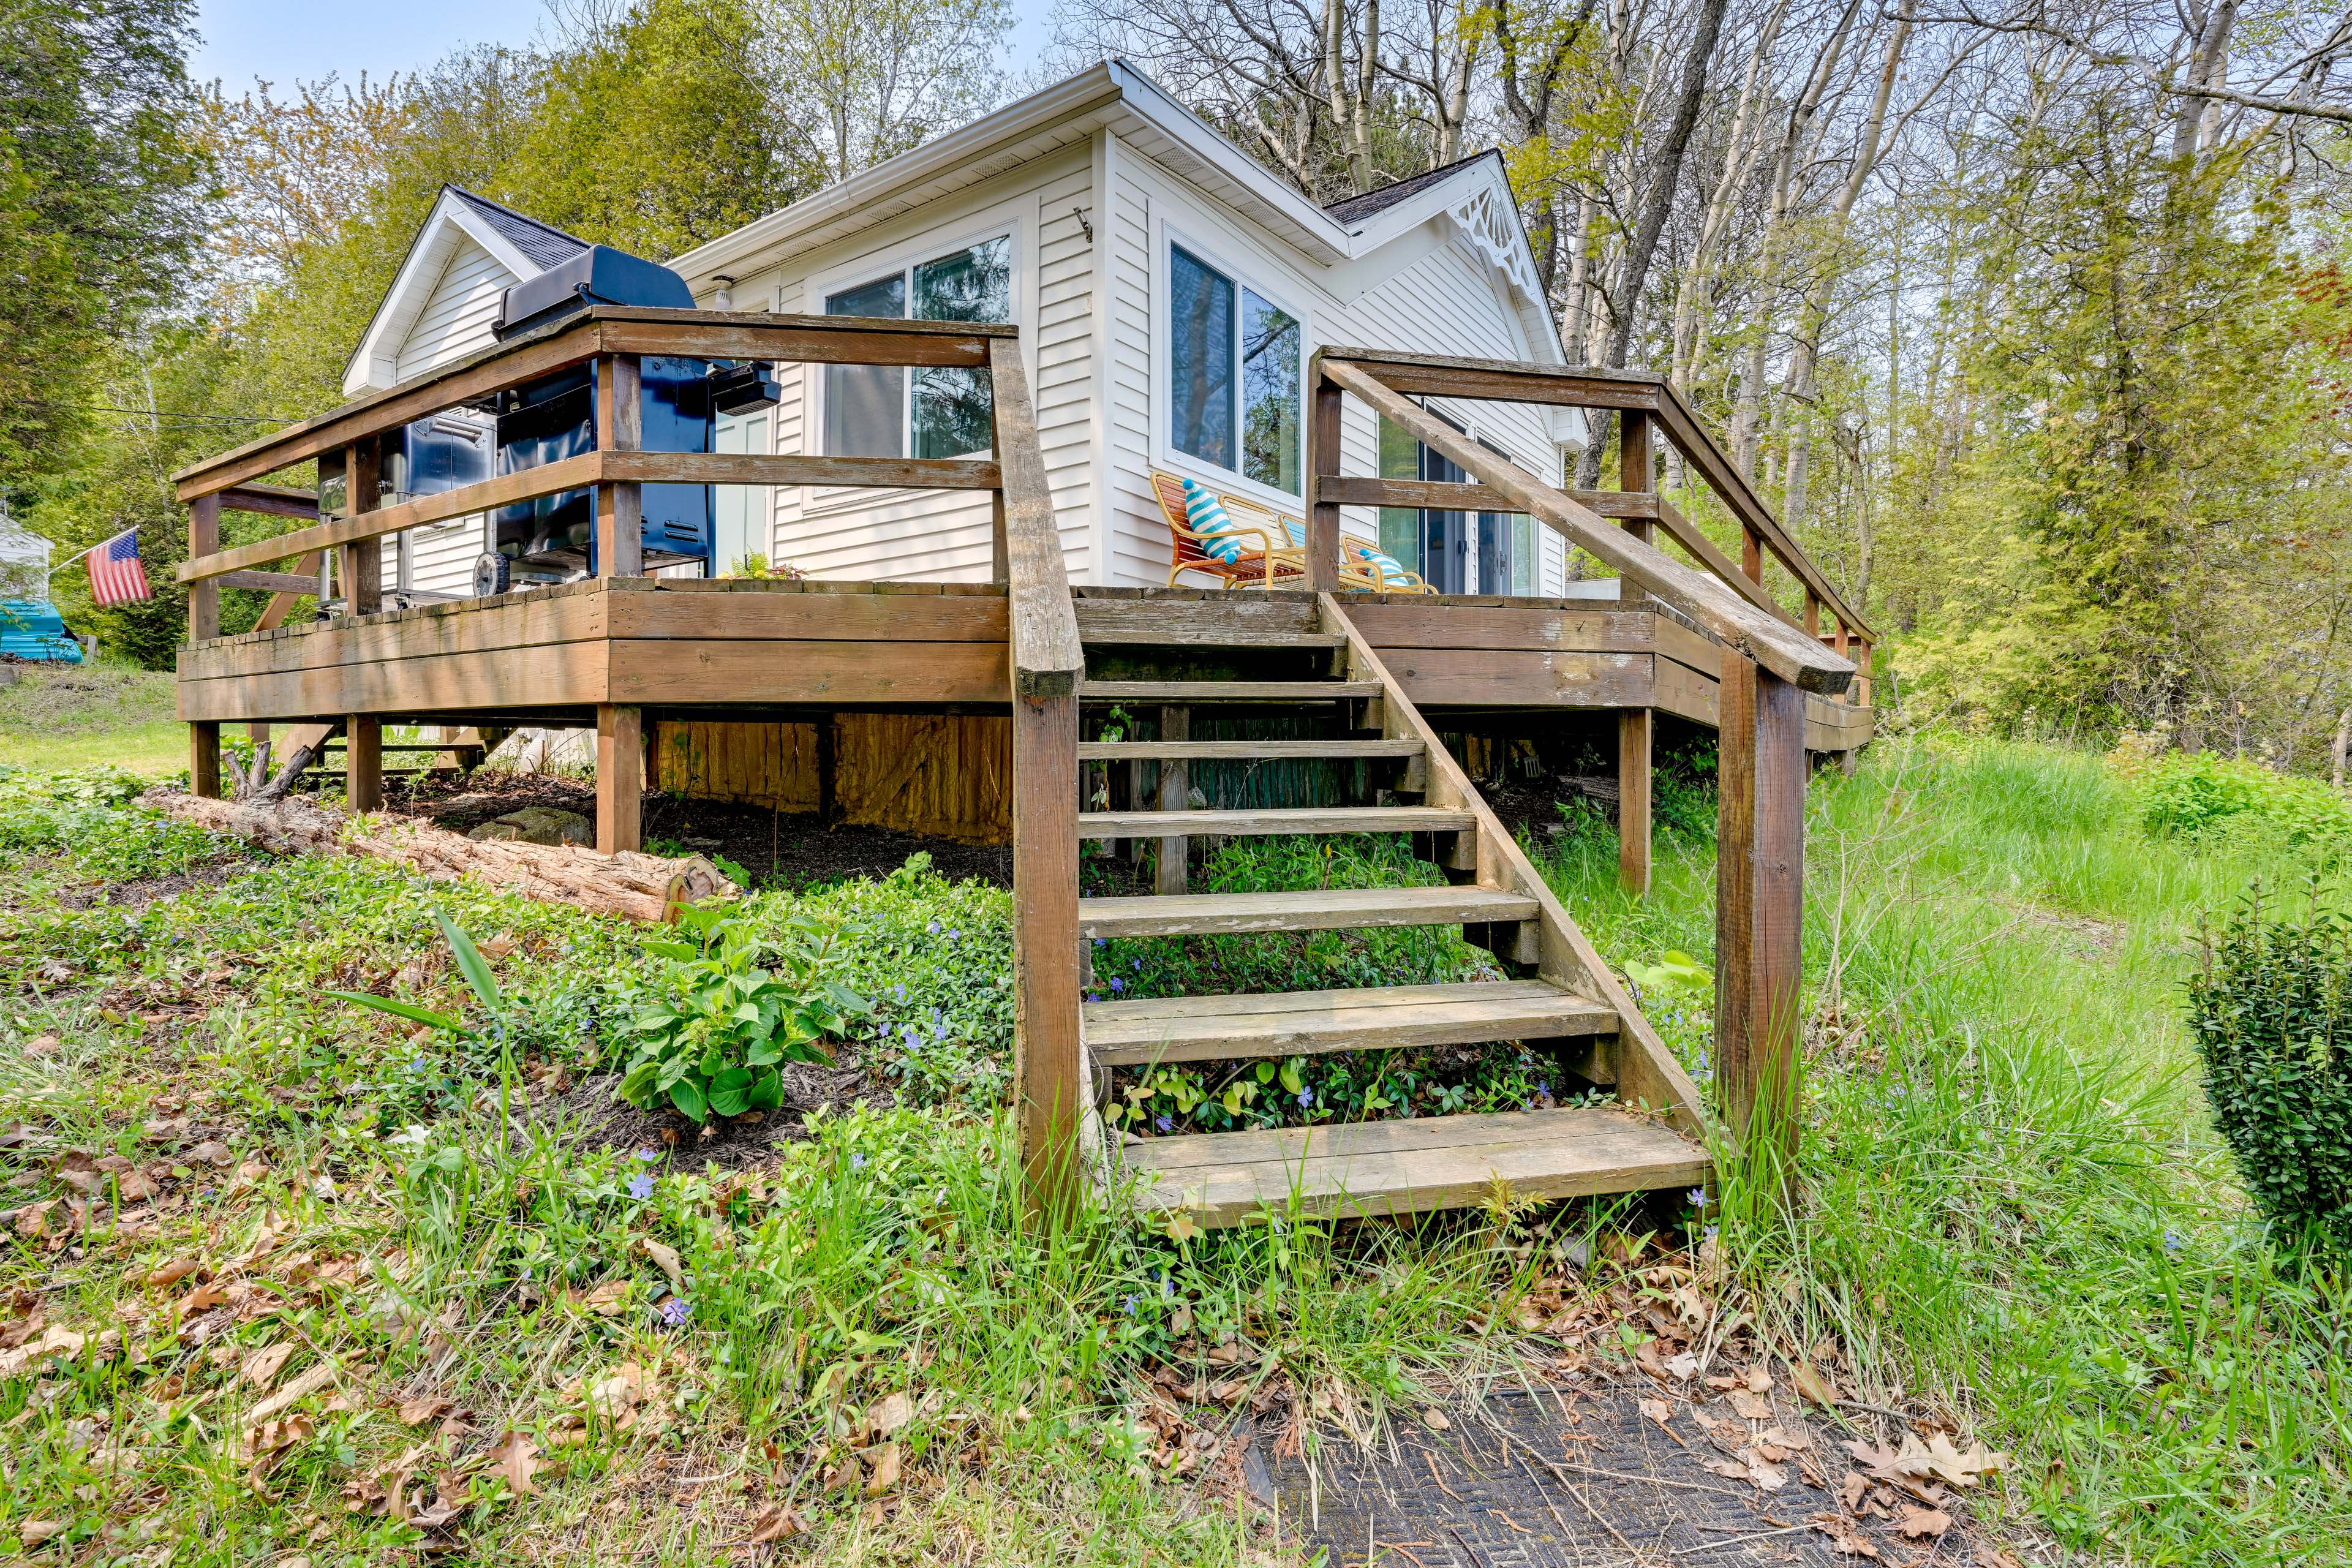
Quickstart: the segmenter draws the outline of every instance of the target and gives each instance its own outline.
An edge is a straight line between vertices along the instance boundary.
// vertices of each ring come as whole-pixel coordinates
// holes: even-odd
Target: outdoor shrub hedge
[[[2190,984],[2192,1026],[2204,1064],[2207,1093],[2244,1181],[2263,1213],[2279,1227],[2340,1252],[2352,1252],[2352,920],[2315,898],[2301,917],[2273,915],[2256,894],[2235,911]]]
[[[2319,779],[2277,773],[2255,763],[2199,752],[2168,754],[2147,764],[2140,777],[2144,825],[2150,833],[2196,838],[2257,822],[2298,845],[2339,849],[2352,843],[2352,805]]]

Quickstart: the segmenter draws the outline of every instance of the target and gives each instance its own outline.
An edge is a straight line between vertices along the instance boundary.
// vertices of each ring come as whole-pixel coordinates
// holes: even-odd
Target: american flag
[[[101,606],[152,599],[152,590],[141,559],[136,527],[126,530],[92,550],[88,557],[89,574],[94,599]]]

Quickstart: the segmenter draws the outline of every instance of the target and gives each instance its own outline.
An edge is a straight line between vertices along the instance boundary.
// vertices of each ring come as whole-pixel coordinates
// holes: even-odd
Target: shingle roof
[[[453,184],[446,187],[450,194],[478,214],[530,260],[541,268],[550,268],[590,249],[589,243]]]
[[[1495,150],[1488,150],[1346,200],[1326,205],[1325,211],[1342,224],[1352,224],[1374,216],[1448,178],[1485,158],[1500,156]]]

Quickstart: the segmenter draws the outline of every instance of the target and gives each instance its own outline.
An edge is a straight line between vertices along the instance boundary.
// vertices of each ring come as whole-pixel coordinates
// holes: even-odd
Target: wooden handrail
[[[1312,384],[1330,384],[1354,395],[1501,496],[1512,510],[1537,518],[1640,586],[1694,617],[1728,646],[1800,689],[1832,696],[1845,689],[1854,675],[1853,666],[1777,615],[1767,613],[1726,581],[1677,562],[1647,542],[1617,527],[1562,491],[1543,484],[1333,351],[1323,351],[1314,360]],[[1509,395],[1490,381],[1469,380],[1477,391],[1458,394],[1502,400]]]
[[[982,323],[653,309],[596,305],[549,325],[491,345],[393,388],[363,397],[194,464],[173,475],[178,500],[188,503],[457,406],[611,353],[763,359],[799,363],[986,368],[990,342],[1017,335],[1014,327]]]
[[[1715,444],[1681,395],[1663,377],[1650,373],[1541,365],[1519,362],[1415,354],[1384,350],[1334,346],[1318,351],[1322,361],[1354,363],[1385,386],[1402,394],[1643,412],[1653,416],[1748,531],[1759,538],[1799,581],[1859,637],[1875,640],[1875,633],[1784,530],[1744,477]]]

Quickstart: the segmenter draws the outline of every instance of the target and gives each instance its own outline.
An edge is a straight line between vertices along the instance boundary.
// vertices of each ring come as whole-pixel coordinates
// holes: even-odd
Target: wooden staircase
[[[1177,602],[1091,594],[1076,602],[1089,674],[1077,689],[1086,709],[1158,707],[1164,738],[1081,742],[1080,764],[1149,762],[1160,768],[1160,808],[1081,812],[1080,838],[1161,841],[1160,894],[1080,899],[1081,939],[1218,935],[1452,924],[1495,955],[1507,980],[1327,991],[1087,1002],[1080,1011],[1087,1147],[1096,1181],[1150,1212],[1184,1213],[1204,1227],[1240,1224],[1265,1205],[1353,1218],[1460,1206],[1484,1201],[1501,1181],[1517,1196],[1546,1199],[1693,1184],[1708,1171],[1695,1088],[1332,595],[1258,595]],[[1616,1090],[1615,1105],[1157,1137],[1113,1133],[1099,1116],[1116,1068],[1509,1041],[1556,1053],[1565,1072]],[[1448,876],[1447,887],[1201,894],[1180,891],[1185,841],[1193,837],[1403,833]],[[1301,809],[1212,809],[1188,804],[1184,768],[1211,760],[1361,761],[1389,776],[1371,804]],[[1234,709],[1328,715],[1332,740],[1183,740],[1192,711]]]

